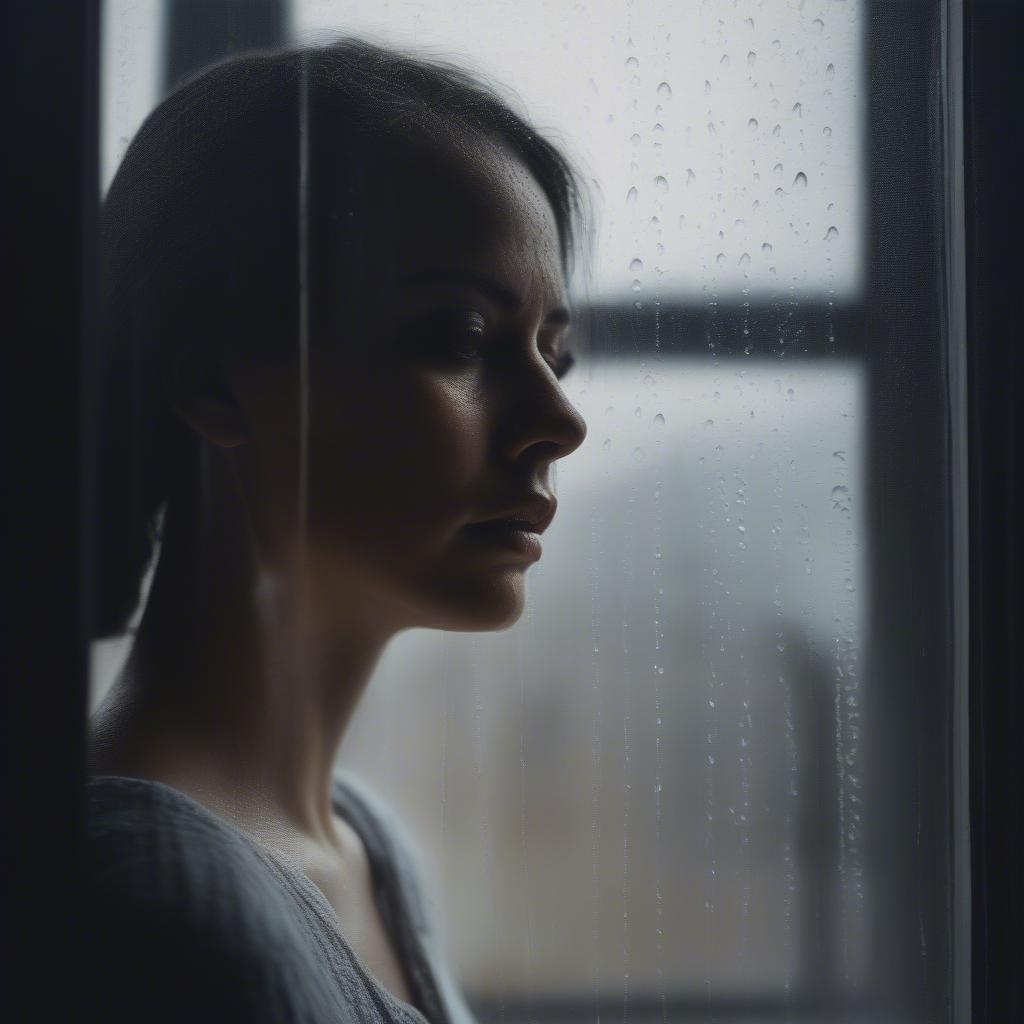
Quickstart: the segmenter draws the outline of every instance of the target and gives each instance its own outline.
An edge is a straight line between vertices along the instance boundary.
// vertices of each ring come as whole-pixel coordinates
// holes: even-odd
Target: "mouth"
[[[518,552],[536,562],[542,555],[542,545],[536,525],[521,519],[508,518],[469,524],[463,528],[466,536],[483,546],[495,547]]]

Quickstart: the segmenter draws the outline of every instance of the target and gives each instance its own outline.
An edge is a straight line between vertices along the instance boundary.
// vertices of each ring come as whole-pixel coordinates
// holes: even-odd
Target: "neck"
[[[297,829],[318,840],[334,836],[330,792],[337,750],[392,630],[383,629],[365,610],[365,600],[336,601],[329,626],[319,619],[295,571],[261,569],[239,501],[228,493],[204,504],[217,511],[214,519],[180,515],[168,516],[157,570],[128,664],[95,720],[93,770],[154,778],[169,783],[244,824]],[[338,624],[337,608],[353,608],[347,628]]]

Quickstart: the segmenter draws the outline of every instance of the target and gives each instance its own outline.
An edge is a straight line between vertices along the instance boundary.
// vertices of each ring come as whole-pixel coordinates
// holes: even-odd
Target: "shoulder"
[[[179,791],[157,782],[117,777],[91,779],[87,788],[85,847],[85,879],[89,893],[117,899],[118,903],[200,914],[209,925],[225,915],[243,916],[252,896],[269,884],[268,871],[254,847],[236,829]]]
[[[296,1018],[294,1001],[305,971],[302,937],[271,870],[243,835],[184,795],[160,783],[107,777],[88,783],[84,858],[85,948],[90,984],[87,998],[92,1017],[113,1022],[132,1019],[205,1021],[238,1019],[256,1022]]]

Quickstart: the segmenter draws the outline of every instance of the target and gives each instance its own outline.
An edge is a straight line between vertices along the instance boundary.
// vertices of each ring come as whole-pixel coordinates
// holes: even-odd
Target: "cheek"
[[[317,408],[310,425],[310,523],[331,534],[348,533],[353,541],[372,544],[375,538],[396,552],[446,540],[445,531],[453,531],[473,509],[472,502],[484,470],[488,432],[483,404],[467,373],[458,377],[405,367],[376,380],[369,377],[355,393],[330,392],[316,401]]]

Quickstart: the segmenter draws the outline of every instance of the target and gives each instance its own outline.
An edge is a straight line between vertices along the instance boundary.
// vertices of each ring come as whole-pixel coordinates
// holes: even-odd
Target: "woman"
[[[337,748],[385,644],[404,629],[497,630],[514,623],[523,609],[525,572],[540,555],[539,535],[554,515],[550,467],[581,444],[587,428],[558,385],[570,362],[566,284],[579,196],[565,160],[497,98],[457,70],[349,40],[329,47],[233,59],[194,78],[157,108],[133,140],[104,203],[104,340],[100,411],[98,636],[122,631],[138,601],[143,571],[157,550],[156,571],[127,666],[93,719],[87,860],[91,1011],[105,1021],[455,1021],[468,1015],[439,953],[410,857],[392,818],[357,781],[334,771]]]

